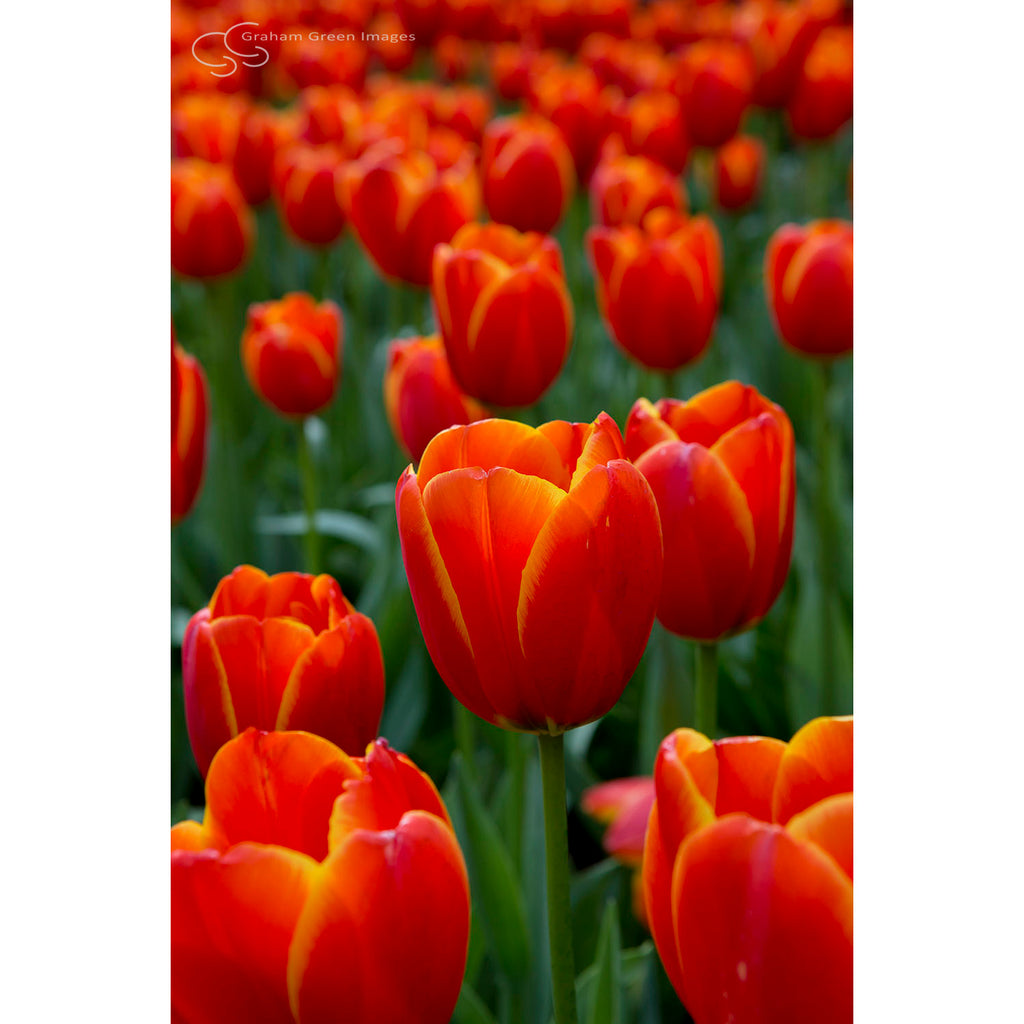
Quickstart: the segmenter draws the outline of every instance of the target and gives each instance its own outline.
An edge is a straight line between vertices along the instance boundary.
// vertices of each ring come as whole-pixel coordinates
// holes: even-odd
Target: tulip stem
[[[836,664],[835,637],[832,608],[836,590],[835,561],[838,553],[835,535],[831,484],[833,473],[832,465],[834,446],[829,411],[831,388],[831,362],[821,361],[816,368],[818,372],[816,423],[818,486],[816,510],[819,556],[819,579],[821,590],[819,605],[820,621],[821,677],[821,714],[835,714],[835,684]]]
[[[306,421],[302,420],[297,425],[299,458],[306,525],[305,542],[305,550],[306,572],[317,573],[320,569],[319,535],[316,528],[315,515],[317,507],[317,494],[315,465],[306,432]]]
[[[576,1000],[574,955],[572,941],[567,822],[565,792],[564,734],[552,735],[538,734],[544,806],[548,917],[554,1014],[556,1024],[578,1024]]]
[[[331,280],[331,269],[330,264],[332,247],[328,244],[317,249],[315,253],[314,286],[314,295],[321,301],[328,299]]]
[[[713,740],[717,727],[718,647],[716,643],[701,643],[696,646],[695,729]]]

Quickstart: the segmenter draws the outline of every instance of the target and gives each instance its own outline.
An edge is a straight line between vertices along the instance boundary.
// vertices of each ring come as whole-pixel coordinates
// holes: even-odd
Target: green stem
[[[316,528],[315,517],[317,506],[317,493],[315,464],[305,430],[305,419],[297,423],[299,457],[304,507],[306,520],[305,551],[306,570],[310,573],[320,572],[320,539]]]
[[[508,784],[507,796],[504,809],[504,827],[505,837],[517,875],[521,868],[521,832],[524,792],[524,760],[525,754],[521,735],[513,730],[505,730],[506,768]]]
[[[695,719],[695,729],[714,740],[717,726],[718,647],[716,643],[697,644],[696,653]]]
[[[665,397],[680,397],[677,393],[677,389],[679,381],[677,371],[672,370],[662,371],[662,381]]]
[[[835,563],[838,553],[834,530],[834,515],[831,485],[833,470],[834,441],[829,414],[832,364],[826,360],[817,364],[818,378],[816,393],[816,428],[818,483],[815,512],[818,538],[820,597],[819,603],[822,699],[822,714],[834,714],[836,665],[835,632],[833,627],[832,608],[836,592]]]
[[[454,713],[454,721],[453,725],[457,747],[467,767],[475,764],[474,754],[475,750],[475,740],[474,715],[458,701],[453,699]]]
[[[548,917],[555,1024],[578,1024],[575,985],[575,972],[572,940],[567,827],[565,792],[564,734],[552,735],[538,734],[542,780],[544,812]]]
[[[331,245],[318,248],[315,253],[314,276],[314,295],[322,301],[328,298],[331,281]]]

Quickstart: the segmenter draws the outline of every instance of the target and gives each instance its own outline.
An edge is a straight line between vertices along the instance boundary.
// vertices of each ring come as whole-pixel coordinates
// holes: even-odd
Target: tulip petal
[[[675,441],[679,439],[672,427],[663,419],[655,405],[645,398],[638,398],[628,415],[625,437],[626,456],[634,462],[648,450],[665,441]]]
[[[611,823],[630,806],[639,801],[648,801],[653,799],[654,785],[653,778],[649,776],[638,776],[609,781],[590,787],[583,792],[580,801],[580,807],[586,814],[600,823],[607,825]]]
[[[827,797],[791,818],[785,827],[794,837],[813,842],[830,855],[848,876],[853,880],[853,793],[844,793]]]
[[[780,763],[773,796],[773,820],[780,824],[786,824],[792,816],[828,796],[853,791],[853,716],[842,717],[822,717],[813,720],[799,730],[791,740]]]
[[[659,808],[657,800],[652,808],[647,827],[641,872],[646,920],[663,965],[671,983],[682,1001],[686,1002],[683,990],[683,980],[673,919],[671,894],[674,859],[670,857],[661,836]]]
[[[220,581],[210,602],[211,617],[216,618],[238,615],[251,615],[257,618],[264,617],[267,587],[269,578],[265,572],[251,565],[241,565]]]
[[[210,609],[201,609],[189,622],[183,641],[182,651],[183,679],[187,729],[190,743],[200,774],[205,776],[213,757],[220,746],[238,732],[237,720],[228,683],[228,677],[209,624]]]
[[[654,775],[661,837],[668,859],[674,862],[679,846],[691,834],[713,821],[718,781],[718,760],[715,746],[706,736],[692,729],[679,728],[662,741],[656,761]]]
[[[780,740],[764,737],[736,737],[717,740],[715,744],[718,763],[718,780],[714,812],[720,817],[735,812],[744,812],[763,821],[772,821],[772,796],[780,762],[787,745]]]

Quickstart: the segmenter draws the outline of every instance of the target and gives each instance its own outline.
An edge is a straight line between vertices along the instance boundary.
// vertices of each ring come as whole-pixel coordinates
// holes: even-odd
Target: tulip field
[[[852,5],[838,0],[173,0],[171,11],[171,1014],[177,1024],[333,1022],[340,1024],[839,1024],[853,1019],[853,446]]]

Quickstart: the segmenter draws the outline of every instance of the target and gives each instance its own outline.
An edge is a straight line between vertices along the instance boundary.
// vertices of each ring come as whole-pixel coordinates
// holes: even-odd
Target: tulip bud
[[[201,365],[195,357],[185,352],[175,341],[172,327],[171,400],[171,508],[172,526],[186,517],[194,504],[202,485],[206,451],[208,393],[206,378]]]
[[[213,278],[232,273],[243,264],[251,251],[255,230],[253,216],[229,170],[222,166],[195,159],[182,159],[171,162],[171,261],[173,269],[184,276],[199,278]]]
[[[274,192],[277,206],[282,218],[293,235],[301,241],[313,246],[326,246],[335,242],[344,229],[346,217],[337,195],[336,178],[346,159],[345,151],[338,145],[312,145],[296,141],[284,148],[277,156],[274,167]]]
[[[722,280],[721,242],[713,222],[704,215],[689,219],[673,211],[658,209],[645,216],[642,229],[629,225],[618,228],[595,227],[587,231],[586,242],[597,283],[598,304],[607,329],[619,346],[630,356],[649,368],[670,371],[697,360],[706,350],[714,329]]]
[[[504,728],[554,734],[601,717],[614,705],[639,661],[649,636],[660,589],[661,539],[655,502],[640,473],[624,457],[619,429],[605,413],[590,425],[553,421],[535,429],[513,421],[489,420],[443,431],[429,443],[416,472],[410,465],[397,483],[396,504],[402,554],[413,600],[430,656],[449,690],[473,713]]]
[[[312,415],[327,406],[334,396],[341,370],[342,322],[340,310],[332,301],[318,303],[306,293],[291,293],[279,301],[256,303],[249,307],[241,346],[243,363],[248,380],[261,399],[282,415],[296,417]]]
[[[715,147],[721,145],[737,133],[743,116],[751,100],[754,82],[754,68],[746,46],[727,40],[707,39],[686,48],[679,60],[675,92],[684,107],[690,139],[696,146]]]
[[[572,303],[565,282],[560,249],[554,238],[533,233],[522,234],[505,225],[472,223],[462,227],[449,244],[438,245],[434,252],[431,290],[445,347],[455,379],[466,394],[502,406],[523,406],[533,404],[555,380],[568,357],[573,327]]]
[[[853,348],[853,227],[848,221],[820,220],[803,226],[792,224],[782,225],[770,239],[765,256],[765,285],[768,303],[777,332],[786,345],[807,356],[834,357],[847,354]]]
[[[836,26],[823,30],[808,53],[801,70],[787,108],[790,127],[795,136],[802,139],[814,140],[830,138],[853,117],[853,28]]]
[[[451,372],[442,342],[438,334],[430,337],[399,339],[390,344],[384,382],[385,409],[394,437],[413,462],[418,462],[429,441],[439,432],[452,426],[466,424],[487,418],[490,414],[483,406],[460,390]]]
[[[486,126],[483,136],[481,156],[484,200],[493,221],[511,225],[520,231],[551,232],[562,219],[575,190],[575,172],[571,153],[560,132],[544,118],[529,114],[520,114],[496,119]]]
[[[750,204],[755,198],[759,190],[765,162],[765,150],[762,142],[751,136],[736,136],[719,148],[715,155],[714,170],[714,197],[716,205],[727,210],[738,210]]]
[[[191,745],[200,771],[204,776],[217,749],[250,725],[267,730],[304,729],[323,736],[354,755],[376,735],[383,707],[384,673],[380,646],[372,620],[356,612],[331,576],[284,573],[269,577],[252,566],[242,566],[220,581],[209,605],[192,616],[183,639],[182,660],[186,718]]]
[[[681,213],[687,209],[687,198],[678,177],[661,165],[643,156],[630,156],[623,153],[620,143],[613,139],[605,145],[602,157],[595,169],[589,187],[591,217],[593,224],[613,227],[626,224],[639,225],[650,210],[665,208]]]
[[[626,433],[627,453],[647,479],[658,502],[664,536],[665,572],[657,618],[667,630],[690,639],[711,643],[751,627],[767,613],[785,582],[791,557],[795,495],[795,451],[792,427],[784,411],[751,388],[732,380],[709,389],[685,402],[664,398],[655,405],[640,398],[630,412]]]

